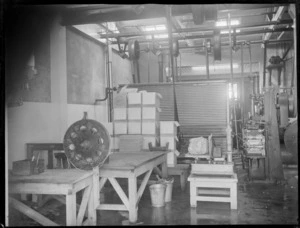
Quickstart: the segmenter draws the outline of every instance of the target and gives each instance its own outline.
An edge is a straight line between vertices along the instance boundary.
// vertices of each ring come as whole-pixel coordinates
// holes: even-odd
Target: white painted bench
[[[191,164],[191,174],[188,178],[188,181],[190,181],[190,203],[191,207],[197,207],[197,201],[222,202],[230,202],[230,209],[237,209],[237,181],[238,183],[237,174],[233,170],[233,164]]]

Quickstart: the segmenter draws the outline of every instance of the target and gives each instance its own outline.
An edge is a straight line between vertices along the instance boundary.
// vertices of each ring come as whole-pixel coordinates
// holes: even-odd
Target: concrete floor
[[[146,188],[139,204],[137,225],[163,225],[218,224],[298,224],[298,168],[284,168],[284,172],[287,182],[283,184],[266,183],[262,181],[258,182],[248,182],[246,170],[239,168],[237,170],[239,182],[238,185],[238,210],[230,210],[229,203],[205,202],[198,203],[196,210],[189,207],[189,187],[182,193],[179,184],[179,179],[175,178],[175,182],[173,186],[173,191],[172,202],[167,203],[165,207],[157,208],[152,207],[149,188]],[[106,211],[97,211],[97,225],[128,225],[128,212]],[[56,200],[51,200],[38,211],[61,225],[65,225],[65,206]],[[39,226],[39,224],[16,211],[12,209],[10,211],[10,226]],[[119,199],[111,190],[106,196],[106,200],[117,203]]]

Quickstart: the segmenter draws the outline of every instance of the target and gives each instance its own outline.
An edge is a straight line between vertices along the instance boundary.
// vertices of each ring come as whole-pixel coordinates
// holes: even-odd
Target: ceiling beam
[[[73,25],[84,24],[97,23],[121,21],[132,20],[137,20],[155,18],[165,17],[165,13],[164,8],[162,5],[149,4],[145,4],[142,12],[138,13],[134,10],[136,5],[133,5],[133,7],[123,9],[118,9],[111,12],[105,13],[96,13],[87,15],[87,14],[74,13],[70,10],[65,12],[63,15],[61,25]],[[172,5],[172,16],[178,16],[190,13],[191,12],[190,5]]]
[[[111,38],[126,37],[130,37],[143,36],[155,34],[165,34],[168,32],[166,31],[151,31],[147,32],[136,32],[124,33],[104,34],[99,34],[101,38]],[[259,23],[260,24],[245,24],[236,26],[232,26],[232,28],[241,29],[245,28],[258,27],[266,27],[270,25],[270,24],[273,25],[292,24],[294,20],[283,20],[279,22],[276,22],[278,21]],[[201,27],[191,28],[177,29],[177,31],[172,32],[174,33],[180,33],[199,32],[213,32],[213,30],[211,26],[202,26]],[[228,28],[224,28],[225,31]],[[220,29],[222,28],[217,28]]]
[[[113,8],[109,8],[109,5],[105,5],[104,9],[100,4],[98,9],[96,5],[90,6],[90,11],[88,6],[81,10],[78,7],[76,10],[72,9],[66,7],[62,17],[61,25],[74,25],[95,23],[112,22],[118,21],[137,20],[155,18],[165,17],[164,9],[164,5],[156,4],[145,4],[141,5],[138,5],[144,8],[139,12],[135,11],[137,5],[128,5],[120,6]],[[262,8],[270,8],[276,6],[280,4],[218,4],[217,6],[220,12],[224,12],[238,10],[248,10]],[[172,5],[172,16],[178,16],[192,13],[191,5]]]
[[[276,14],[274,15],[273,16],[272,20],[270,20],[274,22],[275,21],[281,20],[280,19],[285,11],[286,11],[287,7],[285,6],[280,6],[277,10]],[[272,32],[265,34],[263,40],[268,41],[270,38],[272,34]],[[274,23],[273,25],[270,25],[269,29],[274,29],[275,27]]]

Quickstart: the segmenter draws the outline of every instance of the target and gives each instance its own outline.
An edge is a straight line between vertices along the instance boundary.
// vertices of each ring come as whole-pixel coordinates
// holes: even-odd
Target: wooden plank
[[[195,197],[196,201],[201,201],[216,202],[231,202],[231,201],[230,197],[217,197],[201,196],[197,196]]]
[[[137,199],[137,179],[136,177],[132,177],[128,179],[129,189],[129,220],[131,223],[135,223],[137,220],[137,205],[136,207]]]
[[[96,186],[93,184],[91,187],[92,187],[91,193],[89,198],[87,208],[88,216],[87,221],[89,222],[88,225],[93,226],[95,226],[97,221],[97,216],[96,209],[98,205],[100,205],[100,194],[99,188],[98,188],[95,190],[94,188],[98,186]],[[97,197],[99,198],[97,200],[94,198],[95,196],[95,192],[98,192]],[[96,179],[98,180],[97,182],[99,183],[99,177]],[[84,222],[83,224],[85,224]]]
[[[76,195],[74,192],[73,194],[67,195],[66,196],[66,225],[69,226],[75,226],[76,224]]]
[[[212,174],[216,173],[227,174],[232,174],[234,173],[233,168],[233,164],[191,164],[191,172],[193,173],[195,172],[202,173],[206,174],[204,173]]]
[[[12,194],[16,193],[35,194],[55,194],[60,195],[60,194],[64,195],[67,194],[70,189],[70,186],[65,184],[59,184],[39,183],[17,183],[17,182],[13,184],[9,184],[9,192]]]
[[[77,182],[78,183],[73,184],[72,191],[75,193],[83,189],[88,186],[93,184],[93,176],[90,176],[86,178]],[[69,192],[70,194],[70,191]]]
[[[94,172],[92,183],[93,181],[92,186],[93,193],[91,193],[95,195],[93,197],[94,205],[94,210],[100,203],[100,190],[99,173],[99,169],[100,168],[96,167],[94,168],[93,169],[93,174]]]
[[[47,226],[57,226],[59,225],[55,223],[44,216],[40,214],[24,204],[13,198],[9,197],[9,203],[16,209],[30,218],[36,221],[42,225]]]
[[[126,169],[131,170],[138,167],[142,166],[150,161],[154,160],[158,157],[164,155],[164,152],[160,152],[152,151],[154,152],[140,153],[114,153],[110,155],[110,159],[108,164],[104,164],[101,168],[101,171],[111,169],[115,170],[116,169]],[[101,174],[101,172],[100,171],[100,176]]]
[[[57,184],[63,184],[67,185],[69,184],[73,184],[88,177],[93,175],[93,171],[89,171],[74,169],[48,169],[38,175],[22,176],[10,176],[9,178],[9,182],[12,183],[20,183],[18,182],[27,183],[33,183],[40,184],[38,183]]]
[[[101,204],[95,209],[100,210],[111,210],[124,211],[128,211],[127,207],[125,205],[121,204]]]
[[[188,177],[188,181],[195,182],[199,182],[200,184],[200,182],[209,184],[217,186],[226,184],[227,183],[237,183],[238,180],[233,178],[218,178],[208,177],[204,178],[196,177],[192,178],[190,177],[192,176]]]
[[[224,189],[212,189],[202,188],[198,188],[197,191],[198,195],[201,194],[217,195],[223,195],[230,196],[230,189],[222,190]]]
[[[99,191],[101,191],[101,190],[105,184],[108,178],[107,177],[103,177],[100,179],[99,186]]]
[[[139,188],[138,193],[138,197],[136,205],[137,206],[140,200],[146,186],[152,172],[152,170],[150,170],[146,173],[145,177],[144,177],[142,182]]]
[[[108,179],[111,183],[115,190],[118,194],[120,198],[128,210],[129,210],[129,202],[128,198],[121,187],[120,186],[118,182],[117,182],[115,178],[108,178]]]
[[[89,186],[85,188],[82,198],[79,210],[77,217],[77,225],[81,225],[83,220],[84,214],[87,208],[88,201],[90,197],[91,196],[89,195],[94,193],[91,193],[92,187],[92,185],[89,185]]]

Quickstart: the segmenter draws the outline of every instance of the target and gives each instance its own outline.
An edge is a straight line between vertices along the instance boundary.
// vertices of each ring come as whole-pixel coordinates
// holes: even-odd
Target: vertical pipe
[[[235,129],[236,141],[236,146],[238,151],[239,151],[238,136],[237,126],[236,115],[236,111],[235,98],[233,96],[234,95],[233,90],[233,68],[232,45],[231,28],[231,23],[230,14],[228,14],[228,18],[229,34],[229,40],[230,46],[229,44],[230,52],[230,61],[231,77],[231,81],[232,93],[233,102],[234,120]]]
[[[159,72],[159,82],[163,82],[163,54],[161,53],[158,57]]]
[[[112,62],[111,61],[111,47],[109,46],[109,42],[108,38],[106,38],[107,60],[107,78],[108,76],[107,84],[107,88],[111,88],[112,84],[111,66]],[[107,105],[109,106],[108,111],[108,122],[111,122],[112,120],[112,110],[113,106],[112,102],[113,100],[112,95],[113,94],[109,93],[108,100],[109,104]],[[106,31],[107,35],[109,31],[108,28],[108,24],[106,21]]]
[[[263,83],[262,87],[265,88],[266,84],[266,65],[267,49],[267,42],[265,41],[263,45],[264,47],[264,51],[263,56],[264,54],[263,59]]]
[[[242,123],[244,123],[244,112],[245,102],[245,98],[244,83],[245,83],[244,80],[244,67],[243,52],[243,46],[245,45],[241,44],[241,68],[242,84],[242,93],[241,91],[242,97],[242,103],[241,110],[242,116],[241,114],[242,118]]]
[[[293,34],[294,42],[294,78],[295,82],[293,82],[293,85],[297,86],[297,59],[298,61],[297,50],[298,46],[297,41],[297,33],[298,27],[296,18],[295,16],[293,20],[294,22],[294,30]],[[295,86],[293,89],[294,101],[295,99],[294,103],[295,107],[294,108],[294,116],[298,115],[297,114],[297,107],[298,103],[297,98],[297,89]]]
[[[179,53],[180,57],[180,77],[182,80],[181,76],[182,78],[182,74],[181,63],[181,53]]]
[[[177,68],[177,58],[176,57],[172,57],[174,58],[174,75],[176,79],[176,81],[178,81],[178,77]]]
[[[207,41],[206,44],[206,69],[207,79],[209,79],[209,58],[208,54]]]
[[[171,8],[170,6],[166,6],[167,22],[168,28],[169,44],[169,53],[170,53],[169,57],[171,65],[170,70],[172,71],[170,72],[173,80],[173,82],[175,82],[174,71],[174,67],[173,50],[173,41],[172,32],[171,15]]]

